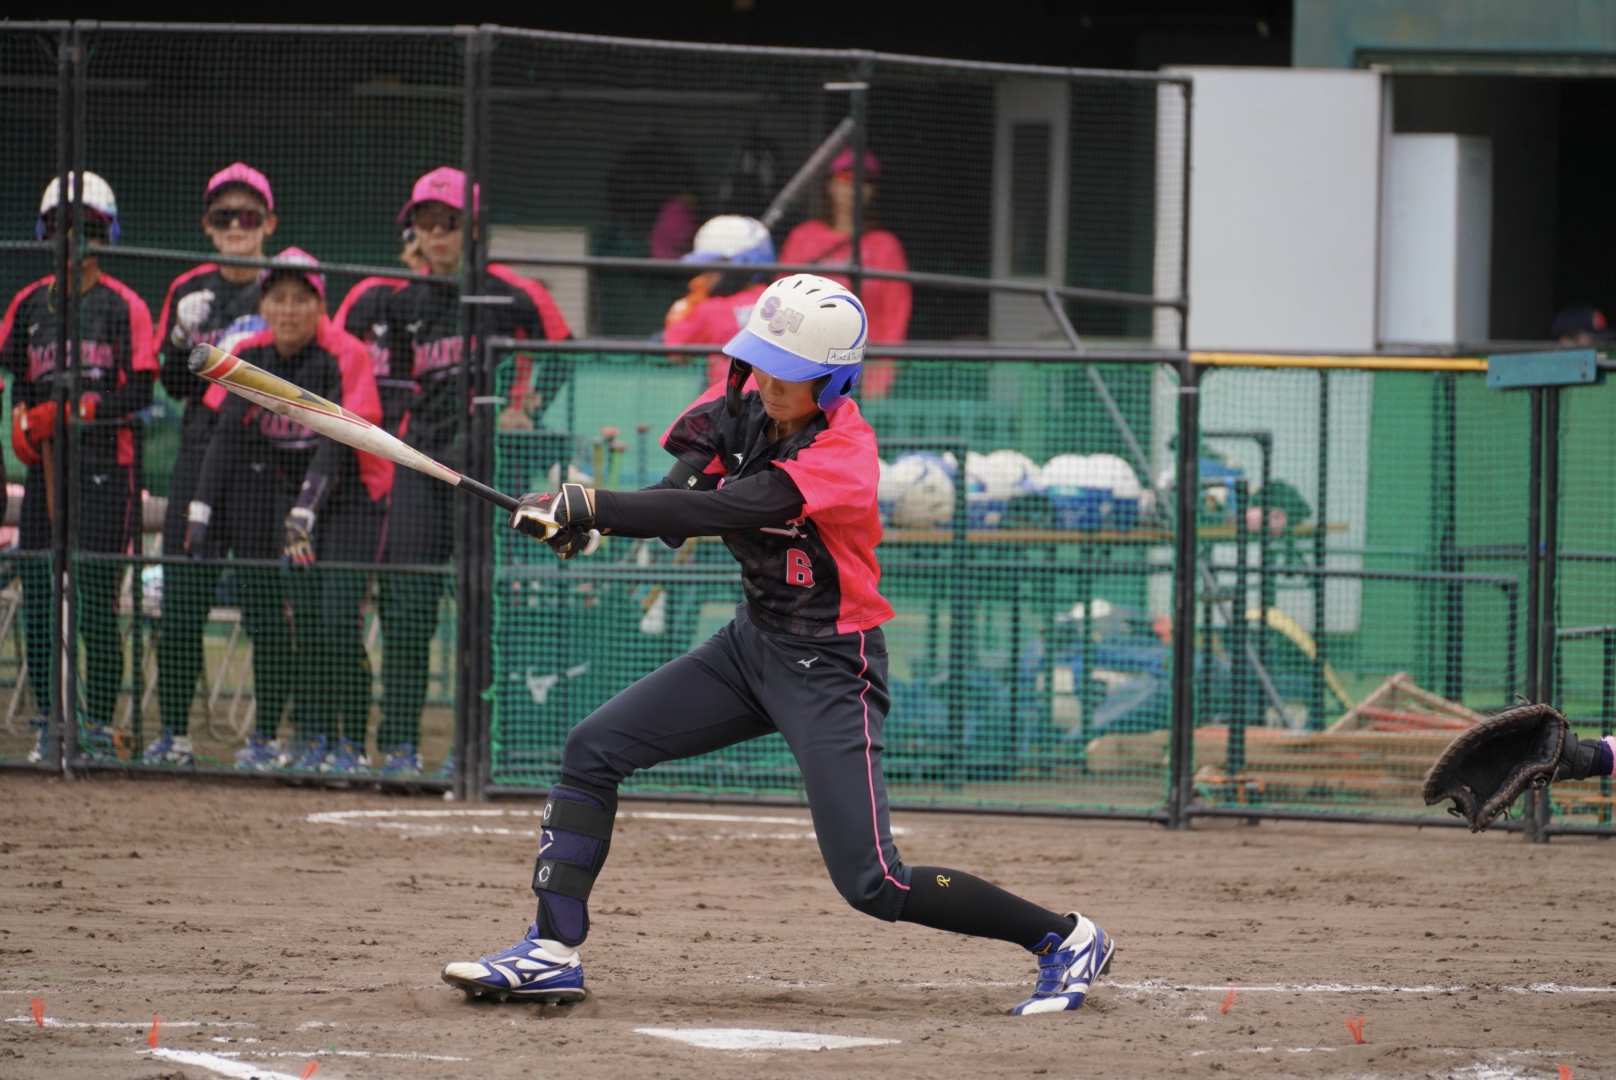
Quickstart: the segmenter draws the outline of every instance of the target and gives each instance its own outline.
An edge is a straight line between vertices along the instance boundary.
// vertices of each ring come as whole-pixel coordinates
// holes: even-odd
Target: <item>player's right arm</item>
[[[198,559],[206,553],[205,544],[213,513],[230,478],[240,474],[239,466],[245,441],[245,423],[251,403],[237,395],[230,395],[216,384],[209,388],[210,392],[203,400],[203,407],[216,407],[220,413],[219,422],[208,444],[192,500],[187,509],[186,552]],[[224,394],[224,400],[208,400],[216,394]]]
[[[153,331],[153,346],[160,357],[159,382],[175,401],[190,401],[200,397],[206,387],[205,382],[189,371],[187,360],[199,329],[211,317],[214,294],[196,280],[218,268],[213,264],[204,264],[179,275],[170,285]]]

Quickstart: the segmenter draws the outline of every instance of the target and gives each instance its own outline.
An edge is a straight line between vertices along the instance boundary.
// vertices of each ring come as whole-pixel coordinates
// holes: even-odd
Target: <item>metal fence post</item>
[[[1528,528],[1526,562],[1526,618],[1525,693],[1529,701],[1542,701],[1540,656],[1541,634],[1541,594],[1540,583],[1542,522],[1543,420],[1544,391],[1540,386],[1530,389],[1529,465],[1528,484]],[[1523,807],[1523,840],[1534,842],[1537,828],[1536,799],[1528,796]]]
[[[1558,529],[1558,475],[1560,408],[1560,388],[1556,386],[1543,387],[1542,466],[1542,552],[1540,572],[1540,611],[1538,672],[1541,696],[1533,699],[1555,703],[1560,700],[1562,691],[1556,678]],[[1548,843],[1552,813],[1549,786],[1529,793],[1528,800],[1536,802],[1534,842]]]
[[[1176,466],[1172,664],[1173,668],[1168,805],[1169,825],[1178,829],[1189,825],[1188,809],[1193,793],[1193,773],[1195,600],[1197,579],[1197,536],[1199,416],[1198,370],[1187,357],[1179,363],[1177,462]]]
[[[82,91],[82,39],[77,25],[67,29],[59,51],[58,88],[60,166],[56,226],[56,287],[60,314],[56,339],[58,371],[72,372],[80,338],[78,322],[80,259],[76,245],[82,236],[84,101]],[[70,433],[64,424],[60,437],[52,440],[54,451],[41,466],[52,474],[44,479],[57,493],[51,522],[50,601],[52,640],[50,671],[40,675],[52,699],[47,728],[56,736],[51,740],[53,757],[65,776],[71,776],[78,751],[73,607],[71,505],[70,485],[72,455]],[[69,396],[68,380],[56,379],[52,398],[58,408],[64,408]]]
[[[461,453],[466,475],[489,477],[492,430],[490,359],[481,348],[482,333],[481,299],[486,265],[486,195],[480,191],[480,179],[487,174],[487,102],[492,31],[486,25],[466,34],[464,168],[468,202],[463,240],[461,303],[462,332],[462,388],[468,407],[461,415]],[[457,661],[454,795],[459,800],[481,800],[488,776],[488,704],[482,696],[490,681],[490,639],[492,547],[491,517],[486,507],[473,499],[457,501]]]

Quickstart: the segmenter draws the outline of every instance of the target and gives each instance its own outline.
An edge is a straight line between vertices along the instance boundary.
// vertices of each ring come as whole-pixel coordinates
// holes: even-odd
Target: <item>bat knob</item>
[[[210,357],[210,346],[206,344],[200,344],[191,350],[187,362],[188,369],[194,374],[200,375],[208,364]]]

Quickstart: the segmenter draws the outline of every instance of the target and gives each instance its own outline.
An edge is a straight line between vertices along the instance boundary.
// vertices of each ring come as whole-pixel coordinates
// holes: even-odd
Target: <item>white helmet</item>
[[[738,215],[720,215],[707,221],[695,234],[692,251],[681,258],[683,262],[700,262],[773,263],[776,257],[769,229],[756,219]]]
[[[114,193],[109,184],[98,174],[86,170],[84,174],[83,206],[86,212],[100,215],[107,220],[109,242],[116,243],[121,232]],[[61,202],[60,177],[55,177],[49,183],[43,194],[36,224],[36,238],[44,239],[47,232],[47,219]],[[75,197],[77,184],[73,173],[69,173],[69,199]]]
[[[817,398],[818,407],[828,413],[846,401],[859,380],[867,335],[867,318],[861,302],[848,289],[830,279],[810,274],[796,274],[772,283],[760,296],[745,326],[722,349],[734,359],[784,381],[804,382],[830,376]],[[745,382],[745,372],[736,383],[736,366],[732,363],[731,384],[737,388]]]

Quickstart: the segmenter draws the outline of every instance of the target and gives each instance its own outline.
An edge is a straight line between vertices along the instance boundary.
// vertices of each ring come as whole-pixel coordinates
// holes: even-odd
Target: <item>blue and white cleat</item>
[[[156,739],[144,749],[142,761],[147,764],[167,764],[190,767],[195,765],[194,748],[190,736],[174,736],[167,728],[163,728]]]
[[[1094,980],[1108,971],[1115,949],[1115,941],[1090,920],[1075,912],[1070,912],[1078,922],[1073,931],[1062,941],[1053,933],[1048,934],[1033,952],[1039,956],[1039,978],[1032,996],[1010,1010],[1015,1015],[1076,1010],[1082,1006]]]
[[[586,995],[582,968],[577,949],[552,940],[537,939],[537,924],[530,924],[527,938],[500,952],[486,956],[475,962],[453,962],[445,966],[441,974],[443,981],[465,992],[469,998],[486,997],[498,1000],[536,1001],[547,1004],[569,1004],[582,1000]]]
[[[292,739],[289,748],[281,755],[280,766],[291,770],[315,772],[321,771],[330,753],[325,735],[318,735],[306,740]]]
[[[281,763],[281,752],[274,742],[255,734],[249,736],[245,745],[235,753],[235,767],[242,770],[264,772],[278,768]]]
[[[420,776],[422,770],[422,761],[412,744],[406,743],[385,750],[381,770],[383,776],[406,777]]]
[[[340,739],[336,746],[321,762],[318,767],[321,772],[350,774],[368,771],[369,761],[362,746],[345,739]]]

